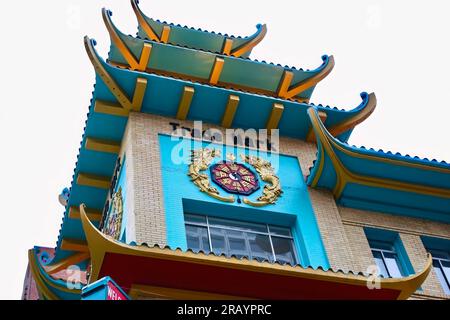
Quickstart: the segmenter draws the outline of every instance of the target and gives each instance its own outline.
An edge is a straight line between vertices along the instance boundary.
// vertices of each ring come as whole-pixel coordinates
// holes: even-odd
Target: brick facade
[[[363,228],[367,226],[396,231],[400,236],[415,271],[421,270],[426,260],[426,252],[419,235],[425,235],[450,239],[450,225],[422,220],[379,213],[363,211],[337,206],[332,194],[328,191],[309,188],[308,190],[329,262],[332,268],[366,273],[368,266],[375,264]],[[162,178],[158,133],[173,134],[172,122],[180,123],[180,127],[194,128],[194,123],[190,121],[182,121],[158,116],[131,112],[121,153],[126,153],[126,167],[128,180],[127,193],[133,200],[128,207],[131,218],[128,227],[135,235],[127,235],[127,239],[134,239],[138,243],[166,245],[166,229],[162,185]],[[288,138],[280,137],[280,153],[298,157],[304,178],[309,174],[309,169],[316,157],[316,144]],[[422,287],[423,291],[415,293],[413,299],[446,298],[433,270]],[[203,129],[215,128],[225,133],[220,127],[203,124]]]

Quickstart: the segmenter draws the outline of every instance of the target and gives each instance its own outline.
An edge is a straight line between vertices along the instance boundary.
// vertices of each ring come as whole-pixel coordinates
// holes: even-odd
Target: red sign
[[[128,300],[128,299],[112,282],[108,282],[107,287],[107,300]]]

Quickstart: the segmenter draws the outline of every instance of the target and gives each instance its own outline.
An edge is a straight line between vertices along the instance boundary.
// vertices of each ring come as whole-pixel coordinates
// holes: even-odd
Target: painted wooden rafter
[[[103,20],[108,31],[111,39],[113,43],[117,46],[122,55],[129,65],[131,69],[139,71],[145,71],[148,65],[150,58],[152,47],[150,43],[146,42],[144,43],[140,58],[138,60],[121,38],[111,20],[112,12],[103,8],[102,11]]]
[[[279,85],[277,94],[279,98],[286,99],[293,98],[299,94],[309,89],[314,86],[326,77],[333,69],[335,64],[333,55],[328,57],[328,62],[324,68],[317,74],[298,83],[292,84],[293,79],[294,75],[292,71],[286,70],[284,72]]]
[[[131,4],[134,11],[138,20],[139,24],[144,30],[150,40],[165,43],[167,43],[169,39],[171,29],[170,26],[164,25],[162,31],[161,36],[158,36],[157,34],[146,20],[143,14],[138,5],[139,2],[136,0],[131,0]]]
[[[97,74],[102,80],[117,100],[121,108],[120,113],[124,113],[132,111],[140,111],[142,107],[143,101],[147,86],[147,79],[139,77],[136,80],[135,90],[132,99],[128,98],[127,94],[123,90],[106,70],[102,64],[96,52],[95,52],[93,40],[86,36],[84,39],[85,48]],[[110,109],[115,107],[113,103],[104,102],[104,105],[108,106]]]

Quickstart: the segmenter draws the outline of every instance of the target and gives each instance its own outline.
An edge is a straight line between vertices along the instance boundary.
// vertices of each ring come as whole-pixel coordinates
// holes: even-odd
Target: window
[[[448,252],[437,250],[429,250],[433,258],[433,267],[438,279],[442,286],[445,294],[450,295],[450,253]]]
[[[404,275],[399,258],[393,244],[389,242],[369,240],[369,244],[372,251],[373,256],[378,267],[380,276],[387,278],[396,278],[401,277]]]
[[[446,239],[424,236],[421,237],[421,238],[425,248],[431,253],[433,260],[433,268],[438,279],[446,295],[450,295],[450,240]]]
[[[230,220],[198,215],[185,214],[185,222],[188,248],[196,252],[201,250],[205,252],[213,252],[216,254],[224,254],[229,257],[232,255],[239,257],[245,257],[262,261],[267,260],[271,262],[277,261],[282,264],[297,264],[297,260],[292,236],[289,228],[282,227],[265,224],[251,223],[234,220]]]

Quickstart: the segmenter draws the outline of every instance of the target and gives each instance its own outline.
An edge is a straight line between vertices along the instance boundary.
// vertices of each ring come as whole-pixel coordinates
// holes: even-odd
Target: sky
[[[448,94],[450,87],[450,44],[448,40],[450,0],[413,1],[343,0],[339,1],[243,0],[216,1],[212,0],[141,0],[141,8],[148,16],[170,22],[229,34],[246,36],[255,33],[257,23],[267,23],[268,35],[253,51],[252,58],[293,66],[313,69],[320,66],[322,54],[334,55],[336,64],[332,73],[317,86],[311,101],[349,110],[360,104],[360,92],[376,92],[378,103],[375,112],[354,130],[349,144],[450,161],[449,130],[450,104]],[[0,235],[2,257],[0,265],[0,299],[20,299],[27,262],[27,250],[35,245],[55,247],[64,209],[56,199],[63,188],[70,185],[94,84],[94,72],[83,47],[83,36],[87,35],[97,40],[97,50],[106,58],[110,41],[101,17],[101,7],[113,10],[113,21],[124,33],[136,35],[137,22],[128,0],[43,0],[0,1],[1,50],[0,93],[0,133],[3,140],[0,161],[0,200],[3,230]]]

